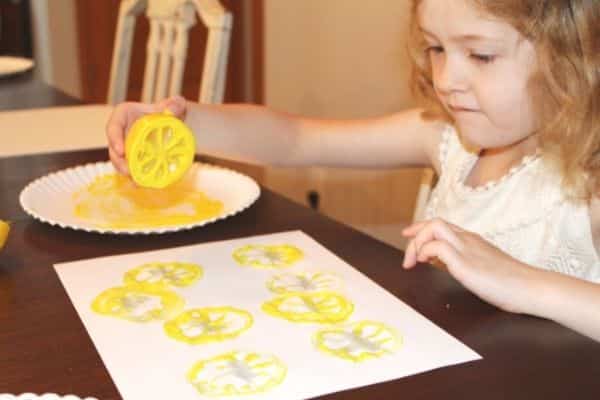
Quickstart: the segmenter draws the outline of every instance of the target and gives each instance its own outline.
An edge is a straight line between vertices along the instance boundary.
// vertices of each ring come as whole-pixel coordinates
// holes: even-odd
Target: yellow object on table
[[[0,249],[2,249],[7,240],[10,229],[10,226],[8,222],[1,220],[0,221]]]
[[[165,112],[145,115],[137,120],[130,129],[125,142],[127,162],[132,179],[141,187],[160,189],[164,188],[180,180],[193,163],[195,152],[195,140],[192,132],[182,121],[174,116],[170,111],[166,110]]]

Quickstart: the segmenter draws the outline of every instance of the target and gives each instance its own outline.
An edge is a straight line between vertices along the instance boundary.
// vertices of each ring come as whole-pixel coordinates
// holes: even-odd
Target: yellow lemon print
[[[124,279],[125,284],[145,283],[170,285],[180,287],[188,286],[192,284],[202,277],[203,271],[201,267],[195,264],[180,262],[155,262],[142,265],[126,272]]]
[[[184,304],[184,300],[175,293],[165,289],[164,286],[142,283],[107,289],[94,299],[91,306],[94,311],[100,314],[116,317],[135,322],[149,322],[157,320],[164,320],[178,314],[183,308]]]
[[[356,362],[361,362],[369,359],[378,358],[396,351],[402,345],[402,338],[391,328],[382,323],[371,321],[361,321],[344,326],[322,329],[315,334],[314,343],[319,350],[337,357]]]
[[[107,174],[99,176],[87,186],[73,194],[74,212],[75,216],[102,228],[123,229],[138,229],[191,224],[217,217],[224,211],[222,202],[208,198],[205,194],[197,190],[195,182],[197,167],[185,179],[173,185],[167,190],[160,190],[148,189],[137,186],[128,178],[119,174]]]
[[[234,338],[251,327],[253,323],[252,315],[246,311],[227,306],[225,307],[213,307],[201,308],[189,310],[179,315],[174,319],[166,322],[163,327],[168,336],[176,340],[192,344],[202,344],[212,342],[216,342]]]
[[[304,272],[300,273],[286,273],[275,275],[267,284],[268,289],[273,292],[278,294],[300,292],[336,291],[341,290],[342,283],[340,278],[332,273],[318,272]]]
[[[149,188],[162,189],[178,181],[185,173],[193,163],[195,152],[195,140],[192,132],[182,121],[167,111],[166,112],[146,115],[136,120],[129,130],[125,143],[126,155],[129,169],[132,179],[140,186]]]
[[[249,266],[261,269],[276,269],[288,267],[303,258],[303,252],[295,246],[289,245],[247,245],[234,250],[233,257],[238,264],[245,266]]]
[[[201,395],[212,396],[234,396],[264,393],[279,385],[285,378],[288,369],[281,361],[274,356],[249,352],[233,351],[216,357],[199,361],[187,372],[187,380],[192,384]]]
[[[263,304],[261,309],[266,313],[276,317],[286,319],[292,322],[331,323],[336,323],[344,321],[352,314],[354,307],[352,303],[341,295],[331,292],[317,292],[313,293],[287,293]]]

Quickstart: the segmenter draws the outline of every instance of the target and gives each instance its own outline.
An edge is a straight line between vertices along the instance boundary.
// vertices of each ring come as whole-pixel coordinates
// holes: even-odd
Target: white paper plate
[[[228,169],[199,163],[196,182],[197,188],[210,198],[221,201],[224,208],[222,214],[210,219],[189,224],[139,229],[106,229],[76,217],[73,212],[73,194],[93,181],[97,176],[116,172],[110,162],[103,162],[79,166],[55,172],[35,180],[26,186],[20,194],[20,204],[27,213],[40,221],[65,228],[69,228],[91,232],[125,234],[140,234],[163,233],[189,229],[207,224],[233,215],[243,210],[256,201],[260,194],[260,189],[257,183],[250,177]]]
[[[7,56],[0,56],[0,76],[6,76],[27,71],[32,68],[34,64],[33,60],[27,58]]]
[[[92,397],[81,398],[77,396],[73,395],[68,395],[62,396],[52,393],[46,393],[41,395],[37,395],[32,393],[24,393],[19,395],[5,394],[0,394],[0,400],[98,400]]]

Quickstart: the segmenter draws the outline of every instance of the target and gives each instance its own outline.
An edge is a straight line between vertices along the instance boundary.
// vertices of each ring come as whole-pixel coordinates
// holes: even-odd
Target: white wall
[[[34,28],[33,37],[33,49],[36,66],[36,73],[46,82],[75,97],[81,97],[81,85],[80,72],[78,66],[79,59],[77,38],[75,0],[31,0],[32,24]]]
[[[374,116],[396,111],[409,107],[413,104],[409,88],[409,65],[407,59],[406,44],[409,19],[409,0],[265,0],[265,100],[268,105],[277,109],[309,116],[336,118],[352,118]],[[321,211],[334,218],[368,232],[391,244],[401,247],[404,243],[398,230],[410,222],[421,173],[419,169],[387,171],[326,170],[322,169],[296,170],[270,169],[265,173],[267,186],[305,204],[307,190],[317,190],[321,196]]]
[[[411,97],[407,87],[408,69],[405,47],[408,24],[408,0],[265,0],[265,65],[266,85],[265,96],[267,104],[290,111],[316,116],[337,117],[360,117],[380,114],[401,109],[411,104]]]

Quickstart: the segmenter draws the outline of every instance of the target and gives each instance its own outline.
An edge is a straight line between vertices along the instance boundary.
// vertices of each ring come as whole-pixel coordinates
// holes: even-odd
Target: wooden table
[[[47,107],[61,105],[70,105],[81,104],[81,101],[66,94],[66,93],[50,87],[36,78],[33,70],[24,73],[5,77],[0,77],[0,110],[10,110]]]
[[[426,266],[410,271],[401,269],[402,252],[264,189],[260,199],[248,209],[233,217],[189,231],[155,236],[112,236],[61,229],[37,222],[25,214],[18,205],[18,193],[30,181],[49,172],[77,165],[106,159],[106,149],[14,157],[0,159],[0,216],[14,221],[7,246],[0,254],[0,393],[43,392],[72,393],[104,399],[121,399],[53,268],[53,264],[80,259],[165,248],[298,229],[306,233],[383,287],[482,355],[483,360],[437,370],[385,383],[320,397],[324,399],[561,399],[598,399],[600,395],[600,345],[552,322],[536,318],[505,313],[479,300],[442,271]]]

